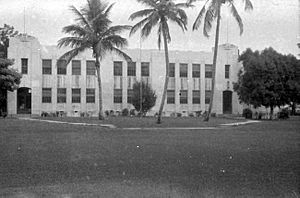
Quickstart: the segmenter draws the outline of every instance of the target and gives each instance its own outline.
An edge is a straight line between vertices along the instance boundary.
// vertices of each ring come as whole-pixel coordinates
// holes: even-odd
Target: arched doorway
[[[232,114],[232,91],[228,91],[227,89],[227,91],[223,91],[223,114]]]
[[[31,89],[26,87],[22,87],[17,90],[17,114],[31,114]]]

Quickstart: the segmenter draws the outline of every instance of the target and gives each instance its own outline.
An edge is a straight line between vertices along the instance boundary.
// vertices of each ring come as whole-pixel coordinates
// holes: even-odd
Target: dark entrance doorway
[[[223,114],[232,114],[232,91],[223,91]]]
[[[31,90],[30,88],[22,87],[17,90],[17,114],[31,114]]]

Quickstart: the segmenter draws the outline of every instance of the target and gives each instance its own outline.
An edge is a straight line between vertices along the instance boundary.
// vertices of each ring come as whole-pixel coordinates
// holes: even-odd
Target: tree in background
[[[7,103],[7,91],[12,91],[18,88],[18,86],[20,83],[21,78],[21,74],[11,67],[13,65],[13,61],[9,59],[7,59],[7,52],[9,45],[9,38],[18,35],[18,32],[13,29],[15,28],[4,23],[4,27],[0,27],[0,110],[0,114],[2,114],[1,112],[5,112],[7,111],[6,107]]]
[[[169,79],[169,65],[168,44],[171,40],[168,22],[172,22],[178,25],[183,31],[187,30],[187,17],[185,12],[182,8],[188,7],[189,5],[182,3],[175,4],[172,0],[136,0],[149,8],[132,13],[129,19],[133,20],[137,18],[144,18],[133,26],[131,30],[130,35],[131,35],[141,28],[141,37],[145,38],[149,36],[153,27],[157,25],[158,27],[158,44],[159,50],[161,45],[161,39],[163,39],[165,54],[165,59],[166,67],[164,87],[160,107],[159,109],[157,123],[160,124],[161,122],[162,113],[165,102],[167,90]]]
[[[114,4],[109,5],[101,0],[88,0],[86,6],[79,10],[72,6],[71,5],[71,10],[76,16],[76,24],[69,25],[63,28],[63,32],[72,36],[63,38],[58,41],[58,47],[68,46],[72,48],[72,49],[61,56],[60,59],[65,59],[67,64],[76,56],[80,53],[86,50],[91,49],[93,53],[93,57],[95,58],[95,67],[97,74],[99,93],[99,113],[98,115],[100,120],[104,119],[102,99],[102,87],[100,71],[100,62],[107,52],[113,52],[122,57],[128,61],[132,60],[127,54],[123,52],[120,48],[127,46],[127,40],[118,34],[121,33],[125,30],[129,30],[132,26],[122,25],[112,26],[112,22],[109,18],[110,12]]]
[[[241,35],[243,32],[243,23],[241,18],[235,6],[235,0],[206,0],[205,4],[204,5],[200,11],[193,25],[193,30],[197,30],[200,26],[203,19],[204,19],[203,33],[205,37],[209,37],[209,33],[212,27],[212,23],[216,20],[217,22],[216,27],[215,40],[213,60],[212,71],[212,88],[209,107],[208,111],[205,117],[204,121],[209,121],[209,119],[211,112],[212,111],[215,87],[216,75],[216,67],[218,50],[219,36],[221,16],[221,9],[222,5],[228,5],[231,11],[231,13],[239,25],[240,33]],[[252,10],[253,8],[252,4],[250,0],[243,0],[245,4],[245,10]],[[190,4],[198,0],[187,0],[187,3]]]
[[[254,53],[251,49],[247,49],[240,57],[238,60],[243,62],[243,70],[240,71],[238,75],[238,82],[234,84],[234,89],[237,93],[241,102],[256,107],[263,106],[270,109],[270,118],[272,119],[274,107],[279,107],[287,104],[291,104],[292,101],[296,102],[297,94],[299,97],[299,78],[296,74],[297,64],[299,67],[299,62],[293,56],[289,55],[287,56],[280,54],[270,47],[261,52],[255,51]],[[299,68],[298,73],[299,75]]]
[[[142,111],[140,112],[144,115],[155,105],[157,97],[155,93],[149,84],[144,82],[137,82],[133,84],[133,93],[130,103],[134,106],[137,111]],[[142,92],[142,98],[141,95],[141,90]],[[142,107],[141,109],[141,105],[142,103]],[[142,85],[142,90],[141,88]]]

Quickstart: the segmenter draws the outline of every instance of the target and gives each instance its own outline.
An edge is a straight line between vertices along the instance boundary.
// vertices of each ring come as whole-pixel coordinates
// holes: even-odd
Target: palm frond
[[[118,35],[112,35],[110,36],[109,36],[103,39],[102,41],[103,45],[109,44],[118,48],[122,48],[127,46],[128,44],[127,39],[124,38]]]
[[[175,4],[175,7],[180,8],[187,8],[194,7],[194,5],[191,5],[193,4],[186,2],[188,3],[179,3]]]
[[[139,29],[146,23],[148,23],[146,22],[150,19],[148,18],[149,17],[145,18],[136,24],[131,28],[129,36],[130,35],[131,36]]]
[[[144,38],[148,37],[151,32],[152,28],[157,24],[159,20],[159,16],[157,12],[155,12],[149,17],[147,18],[149,18],[147,22],[143,27],[141,31],[141,37]]]
[[[214,20],[217,15],[217,13],[215,12],[219,12],[218,8],[217,7],[215,7],[219,5],[215,4],[212,2],[207,11],[205,15],[203,31],[204,36],[209,37],[209,33],[212,27],[212,24]]]
[[[70,6],[70,10],[79,18],[74,19],[77,21],[82,25],[85,27],[86,27],[90,30],[92,30],[91,26],[82,13],[74,6]]]
[[[201,21],[203,17],[203,16],[206,11],[205,5],[204,5],[198,15],[193,25],[193,30],[197,30],[201,24],[202,21]]]
[[[130,15],[129,20],[134,20],[136,18],[149,16],[151,13],[155,11],[155,9],[143,9],[145,10],[141,10],[134,13]]]
[[[187,25],[187,16],[185,11],[181,9],[177,9],[177,12],[184,25]]]
[[[229,4],[231,11],[231,12],[233,16],[236,20],[238,24],[240,31],[240,36],[243,32],[243,24],[242,20],[233,3],[231,3]]]
[[[125,25],[118,25],[116,26],[112,26],[107,29],[103,34],[103,36],[108,35],[112,35],[121,33],[126,30],[130,30],[132,27],[133,26]]]
[[[132,61],[131,57],[121,50],[115,47],[113,47],[109,50],[115,53],[123,58],[128,62],[131,62]]]
[[[183,21],[181,17],[177,17],[175,13],[170,12],[168,15],[168,18],[173,22],[177,23],[177,24],[182,30],[183,31],[187,30],[186,23],[187,25],[187,23],[186,19],[184,22],[184,19]]]
[[[63,47],[67,47],[68,46],[72,48],[76,48],[81,46],[89,44],[88,43],[88,42],[82,38],[76,37],[64,37],[59,40],[57,45],[59,48]]]
[[[68,65],[74,57],[78,55],[81,51],[82,52],[88,48],[89,47],[84,45],[79,47],[78,47],[71,50],[65,53],[61,56],[60,56],[58,60],[66,60],[66,65]]]
[[[157,0],[136,0],[139,2],[143,4],[153,8],[157,8]]]
[[[79,26],[81,25],[73,24],[71,25],[70,25],[63,27],[62,32],[73,35],[74,36],[83,37],[89,34],[91,32],[87,32],[90,30],[84,29],[86,28]]]
[[[109,5],[106,9],[104,13],[107,17],[109,15],[112,8],[115,4],[116,3],[113,3]]]
[[[249,0],[244,0],[245,4],[245,10],[253,10],[253,6],[251,1]]]

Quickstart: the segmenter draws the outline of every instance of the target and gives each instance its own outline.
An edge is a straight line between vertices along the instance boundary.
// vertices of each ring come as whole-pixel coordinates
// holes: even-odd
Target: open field
[[[292,197],[300,197],[299,191],[300,177],[300,117],[294,117],[289,120],[283,121],[268,121],[247,125],[232,127],[224,127],[213,130],[139,130],[133,131],[121,129],[110,129],[97,126],[86,126],[62,124],[12,119],[0,119],[0,197],[146,197]],[[222,123],[237,122],[234,120],[217,118],[209,124],[196,123],[195,118],[168,118],[162,126],[217,126]],[[118,127],[152,126],[157,127],[154,123],[148,124],[150,120],[134,121],[142,118],[128,118],[128,120],[113,118],[103,122],[114,124],[119,123]],[[85,119],[77,122],[100,122],[95,119],[89,120]]]

